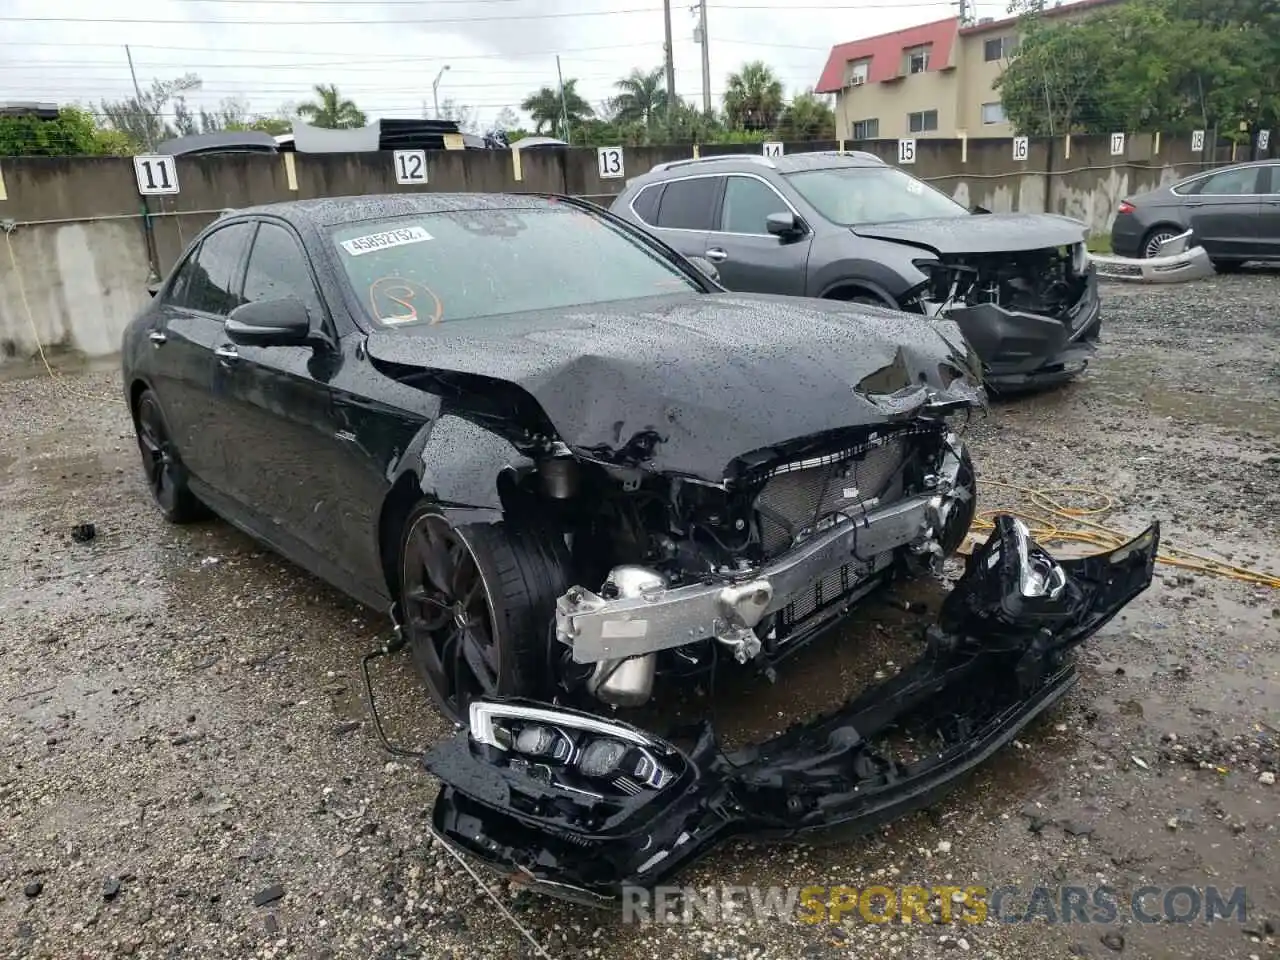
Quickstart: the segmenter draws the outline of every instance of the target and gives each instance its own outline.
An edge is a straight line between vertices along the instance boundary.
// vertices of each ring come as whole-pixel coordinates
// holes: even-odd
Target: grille
[[[807,631],[826,621],[876,584],[875,576],[890,565],[891,557],[883,555],[870,564],[845,564],[815,581],[779,611],[773,639],[779,643],[793,638],[795,634]]]
[[[848,458],[822,458],[811,465],[806,462],[785,466],[767,481],[754,502],[760,523],[763,550],[767,558],[789,549],[798,535],[829,517],[846,512],[855,512],[870,499],[888,503],[900,497],[902,488],[901,467],[907,454],[906,440],[899,436]]]

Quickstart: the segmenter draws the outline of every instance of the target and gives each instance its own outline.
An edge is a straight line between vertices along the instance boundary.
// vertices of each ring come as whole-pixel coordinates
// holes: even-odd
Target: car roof
[[[697,173],[760,172],[763,168],[783,174],[819,169],[842,168],[861,168],[883,166],[885,162],[874,154],[863,151],[834,151],[812,151],[788,154],[777,157],[767,157],[760,154],[727,154],[677,160],[655,165],[648,173],[640,175],[632,180],[647,182],[673,176],[683,176]]]
[[[225,215],[243,216],[262,215],[275,216],[299,226],[325,227],[348,223],[410,215],[466,210],[528,209],[547,205],[555,199],[547,195],[503,193],[438,192],[333,197],[281,202],[228,210]],[[571,198],[563,198],[564,202],[571,202]]]

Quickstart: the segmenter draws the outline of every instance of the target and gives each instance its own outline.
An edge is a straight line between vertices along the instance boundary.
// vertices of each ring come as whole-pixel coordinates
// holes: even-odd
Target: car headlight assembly
[[[527,775],[544,786],[555,787],[574,794],[622,800],[645,793],[660,792],[674,781],[683,762],[678,752],[632,728],[585,714],[540,707],[476,700],[470,708],[470,740],[488,749],[489,760]]]

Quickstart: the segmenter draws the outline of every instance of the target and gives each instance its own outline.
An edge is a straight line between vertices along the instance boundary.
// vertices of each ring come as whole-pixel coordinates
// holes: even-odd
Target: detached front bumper
[[[1215,271],[1209,256],[1202,246],[1190,246],[1193,232],[1189,230],[1161,243],[1157,254],[1152,257],[1143,258],[1114,255],[1094,255],[1093,259],[1100,274],[1107,279],[1152,283],[1167,283],[1182,282],[1212,276]]]
[[[858,834],[931,802],[1064,694],[1076,677],[1070,651],[1097,631],[1151,583],[1159,536],[1158,524],[1113,553],[1057,562],[1033,542],[1021,522],[1001,516],[989,541],[968,560],[967,571],[944,602],[938,625],[927,630],[921,657],[901,674],[862,693],[834,713],[795,728],[772,740],[725,756],[707,723],[682,748],[662,737],[591,714],[527,701],[479,701],[472,706],[470,729],[438,745],[424,759],[425,767],[444,782],[433,813],[435,832],[452,846],[542,893],[588,902],[611,902],[626,886],[654,886],[731,835],[786,837],[831,828]],[[883,739],[891,731],[914,732],[926,755],[914,761],[897,758]]]
[[[1061,318],[1009,310],[994,304],[983,304],[951,310],[946,316],[956,322],[984,364],[984,382],[994,392],[1044,388],[1069,380],[1084,370],[1095,351],[1101,328],[1101,308],[1096,270],[1090,265],[1086,289],[1075,305]]]

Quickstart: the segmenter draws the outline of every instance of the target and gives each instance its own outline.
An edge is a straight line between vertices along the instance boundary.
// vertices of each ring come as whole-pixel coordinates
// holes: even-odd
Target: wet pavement
[[[359,659],[386,636],[386,623],[217,520],[182,529],[166,526],[148,501],[113,366],[97,364],[50,377],[5,366],[0,381],[0,495],[5,523],[0,565],[0,955],[30,957],[518,958],[540,955],[426,833],[435,785],[408,761],[385,754],[369,725]],[[1080,681],[1066,699],[937,806],[868,837],[813,846],[728,845],[682,879],[693,886],[1014,887],[982,923],[868,923],[855,909],[835,923],[799,916],[636,926],[588,909],[493,889],[551,958],[979,957],[1280,958],[1280,785],[1266,782],[1280,771],[1280,590],[1164,567],[1154,586],[1083,650]],[[980,478],[1036,488],[1070,486],[1102,491],[1118,503],[1104,522],[1133,533],[1157,517],[1168,541],[1239,565],[1280,571],[1280,273],[1250,273],[1160,290],[1109,285],[1102,355],[1079,383],[1050,394],[997,405],[969,428]],[[790,660],[774,687],[747,676],[731,678],[714,694],[716,718],[733,739],[759,737],[839,700],[850,687],[909,660],[942,588],[927,582],[908,591],[926,609],[904,611],[891,595],[868,602],[858,623]],[[375,688],[390,737],[403,746],[425,745],[449,730],[420,693],[407,658],[374,663]],[[1163,893],[1176,887],[1246,892],[1245,918],[1144,923],[1127,906],[1142,887],[1147,915],[1164,914]],[[1084,887],[1090,907],[1061,922],[1062,890]],[[980,507],[1026,506],[1014,492],[990,486]],[[1093,906],[1099,886],[1114,890],[1115,921]],[[1028,922],[1005,922],[1028,909],[1036,886],[1050,889]],[[694,715],[710,708],[695,690],[679,706]],[[73,542],[73,525],[94,522],[95,539]],[[1170,906],[1191,913],[1186,890]]]

